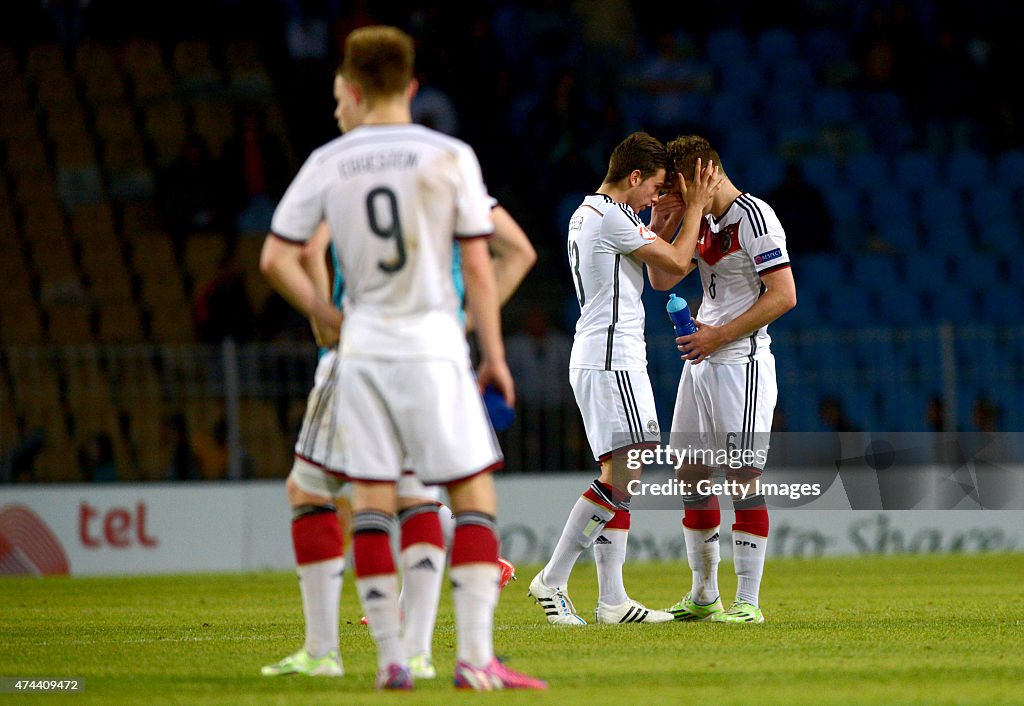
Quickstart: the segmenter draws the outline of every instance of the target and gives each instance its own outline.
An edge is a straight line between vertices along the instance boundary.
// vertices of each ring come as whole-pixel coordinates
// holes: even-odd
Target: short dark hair
[[[665,146],[661,141],[645,132],[634,132],[625,138],[613,151],[610,158],[608,171],[604,181],[611,184],[619,182],[635,170],[639,170],[643,179],[651,176],[661,169],[665,169],[668,164],[668,157]]]
[[[347,81],[358,84],[369,97],[389,96],[404,91],[413,76],[415,51],[412,37],[396,27],[380,25],[358,28],[346,37],[343,61],[337,72]]]
[[[681,173],[688,181],[692,178],[696,161],[699,157],[704,165],[711,161],[718,165],[720,174],[725,175],[725,170],[718,153],[706,138],[696,135],[684,135],[669,142],[666,148],[673,173]]]

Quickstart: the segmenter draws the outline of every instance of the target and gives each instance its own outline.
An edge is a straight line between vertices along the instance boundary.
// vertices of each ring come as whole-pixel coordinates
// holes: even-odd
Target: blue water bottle
[[[669,317],[674,325],[676,336],[682,336],[696,333],[698,329],[690,314],[689,308],[686,300],[672,293],[668,301],[666,309]]]

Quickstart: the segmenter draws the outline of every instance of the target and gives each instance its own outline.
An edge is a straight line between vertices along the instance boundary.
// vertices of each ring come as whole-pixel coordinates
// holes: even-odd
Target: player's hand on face
[[[693,179],[689,182],[680,174],[680,178],[682,195],[687,205],[700,206],[704,214],[710,212],[714,196],[721,187],[725,178],[725,174],[720,174],[718,166],[711,161],[704,165],[699,157],[695,163]]]
[[[650,229],[659,234],[673,217],[679,216],[685,208],[685,204],[680,193],[677,190],[666,193],[660,197],[657,203],[653,206],[650,222]]]
[[[698,364],[726,343],[720,327],[705,324],[695,320],[698,329],[696,333],[675,338],[678,350],[682,353],[681,360],[688,360],[694,364]]]
[[[497,389],[511,408],[515,406],[515,391],[513,378],[507,364],[503,359],[499,364],[485,359],[481,361],[477,374],[477,384],[482,395],[487,385],[491,385]]]

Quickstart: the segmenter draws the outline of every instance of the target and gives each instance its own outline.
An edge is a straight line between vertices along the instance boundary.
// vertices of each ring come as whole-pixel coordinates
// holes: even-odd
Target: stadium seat
[[[824,192],[841,188],[840,172],[838,163],[831,156],[822,154],[812,154],[798,160],[805,178]]]
[[[897,285],[901,280],[897,268],[897,260],[893,256],[865,254],[859,257],[855,257],[850,260],[851,275],[851,284],[858,287],[869,287],[882,290]]]
[[[845,172],[845,182],[848,188],[860,190],[879,190],[887,188],[890,184],[888,159],[882,153],[869,152],[854,155],[847,161]]]
[[[754,40],[756,51],[756,58],[764,62],[774,62],[796,58],[799,51],[796,35],[790,30],[782,27],[776,27],[760,32]]]
[[[93,338],[91,323],[91,309],[80,304],[58,304],[47,309],[48,333],[47,339],[50,343],[58,345],[79,345],[91,342]]]
[[[718,68],[721,90],[737,97],[751,100],[760,96],[766,83],[766,77],[764,69],[759,64],[736,62]]]
[[[908,152],[895,156],[895,169],[897,181],[903,188],[920,193],[925,193],[938,183],[940,177],[939,168],[939,160],[935,155],[925,152]]]
[[[988,160],[982,153],[972,150],[961,150],[951,154],[946,161],[940,178],[948,186],[957,189],[979,190],[991,186],[992,178]]]
[[[975,227],[974,232],[981,242],[992,245],[984,232],[993,225],[1006,224],[1015,225],[1016,219],[1014,199],[1011,189],[993,181],[982,184],[977,184],[967,189],[967,198],[971,219]]]
[[[804,50],[804,54],[814,65],[822,67],[847,61],[849,57],[848,38],[845,34],[833,29],[821,28],[811,30],[802,35]]]
[[[836,126],[852,122],[854,118],[853,104],[850,96],[846,91],[838,89],[829,89],[817,93],[813,96],[811,106],[811,116],[813,121],[820,125]]]
[[[750,58],[750,53],[747,39],[743,33],[738,30],[728,28],[712,30],[708,35],[706,42],[706,52],[710,60],[718,67],[739,64],[746,64]]]
[[[1024,151],[1016,150],[1003,152],[996,160],[996,173],[1001,185],[1006,188],[1017,189],[1024,188]]]
[[[723,92],[712,95],[709,99],[709,114],[711,125],[726,125],[735,123],[748,124],[753,118],[753,101],[747,98],[733,94]]]
[[[1000,275],[996,256],[989,254],[966,251],[959,257],[955,259],[953,264],[955,283],[963,287],[976,287],[987,288],[996,286],[1005,280]]]
[[[939,289],[947,287],[950,282],[950,276],[949,257],[932,252],[913,253],[904,259],[904,272],[903,281],[909,286],[919,289]]]
[[[803,98],[809,98],[814,94],[816,87],[816,82],[813,69],[808,63],[797,58],[770,64],[772,93],[779,91],[797,95]]]

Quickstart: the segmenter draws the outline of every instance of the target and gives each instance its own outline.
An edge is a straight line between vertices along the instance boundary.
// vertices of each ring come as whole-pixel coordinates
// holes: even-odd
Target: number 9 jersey
[[[327,220],[346,283],[344,302],[345,318],[341,355],[391,359],[465,359],[467,349],[459,314],[461,304],[451,276],[454,240],[491,235],[490,203],[476,155],[467,144],[421,125],[361,125],[312,152],[275,210],[270,231],[276,236],[296,243],[308,240],[321,220]]]

